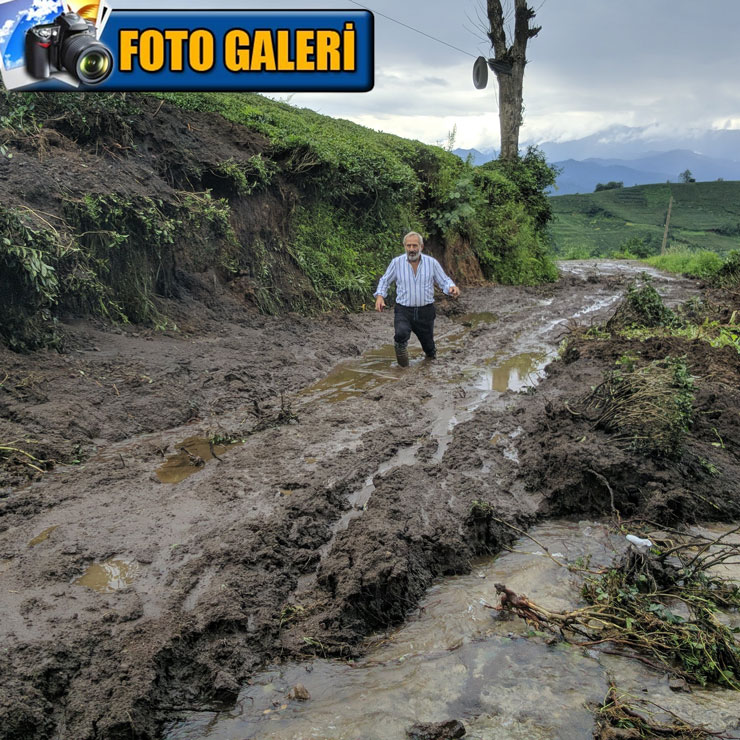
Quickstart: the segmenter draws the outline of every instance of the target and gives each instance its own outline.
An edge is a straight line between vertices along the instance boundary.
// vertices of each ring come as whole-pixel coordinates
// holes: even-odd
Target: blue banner
[[[111,91],[235,91],[268,92],[366,92],[374,85],[374,20],[371,12],[363,10],[316,10],[244,11],[224,10],[172,11],[110,10],[102,28],[68,11],[24,31],[24,68],[17,71],[24,84],[12,87],[37,90],[64,89]]]

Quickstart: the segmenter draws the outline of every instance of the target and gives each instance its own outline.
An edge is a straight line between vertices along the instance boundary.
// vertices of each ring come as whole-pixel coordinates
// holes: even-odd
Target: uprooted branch
[[[733,631],[719,620],[716,613],[719,608],[737,608],[740,604],[740,586],[716,574],[715,567],[740,554],[737,544],[727,542],[728,533],[715,540],[687,537],[681,542],[665,541],[646,554],[632,548],[618,565],[597,578],[587,578],[582,590],[587,606],[568,612],[553,612],[501,584],[495,584],[501,600],[498,610],[512,612],[539,629],[549,629],[574,644],[592,647],[599,646],[603,651],[636,658],[660,670],[667,670],[692,682],[702,684],[713,683],[740,690],[740,647]]]

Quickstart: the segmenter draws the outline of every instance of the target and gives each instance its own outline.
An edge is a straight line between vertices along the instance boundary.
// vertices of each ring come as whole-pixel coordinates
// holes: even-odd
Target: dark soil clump
[[[548,511],[556,515],[583,514],[593,516],[615,513],[673,524],[694,522],[701,519],[731,520],[740,514],[739,478],[740,428],[736,414],[740,383],[740,354],[731,347],[712,347],[707,341],[685,339],[678,336],[659,336],[629,341],[614,335],[592,338],[593,333],[575,334],[570,336],[563,363],[551,366],[551,375],[581,391],[549,403],[529,431],[540,443],[525,453],[528,486],[547,492]]]

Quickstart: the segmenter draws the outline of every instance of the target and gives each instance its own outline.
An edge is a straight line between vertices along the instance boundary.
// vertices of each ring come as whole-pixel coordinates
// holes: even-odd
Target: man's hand
[[[383,308],[385,308],[385,303],[384,299],[382,295],[378,295],[376,298],[375,307],[376,311],[381,312],[382,312]]]
[[[460,292],[457,286],[453,285],[450,289],[449,291],[449,295],[454,298],[458,298],[460,294]]]

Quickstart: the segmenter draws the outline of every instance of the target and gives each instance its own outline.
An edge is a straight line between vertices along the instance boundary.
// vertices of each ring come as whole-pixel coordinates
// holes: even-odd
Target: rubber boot
[[[397,362],[400,367],[408,367],[409,361],[407,343],[394,343]]]

